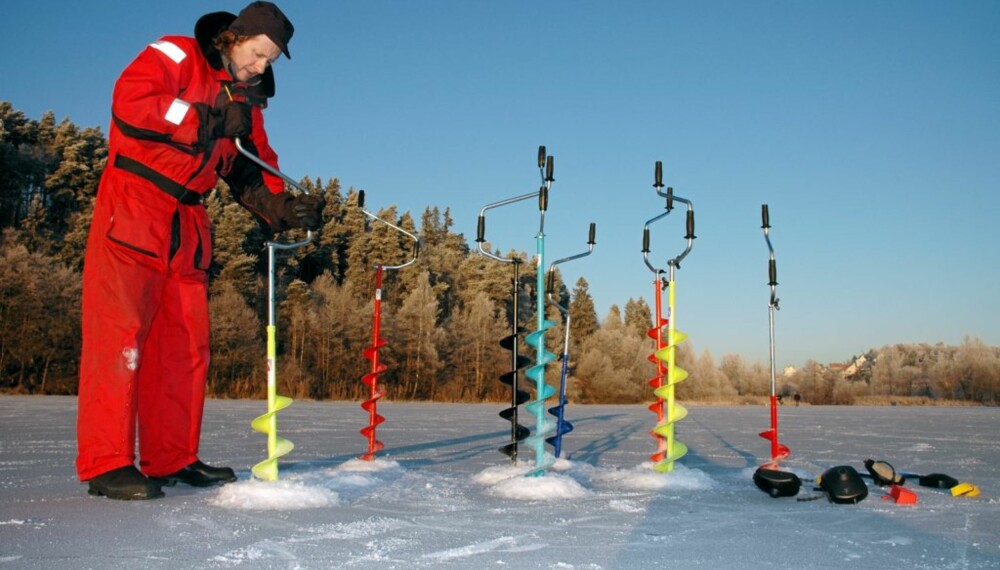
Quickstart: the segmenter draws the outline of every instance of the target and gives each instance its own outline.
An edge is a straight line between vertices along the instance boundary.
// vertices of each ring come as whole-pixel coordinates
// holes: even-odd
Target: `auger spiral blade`
[[[500,411],[498,416],[511,423],[511,441],[498,449],[498,450],[512,459],[516,464],[518,452],[518,444],[530,435],[530,429],[518,423],[518,407],[529,401],[531,397],[529,392],[522,390],[518,387],[518,379],[521,369],[531,364],[531,359],[526,356],[517,353],[519,343],[517,341],[519,335],[525,332],[523,328],[517,328],[516,332],[501,339],[499,343],[502,348],[512,352],[512,364],[517,363],[512,370],[501,375],[499,379],[501,383],[511,387],[512,395],[511,406]]]
[[[251,424],[252,429],[268,436],[268,457],[252,467],[252,472],[255,477],[267,481],[274,481],[278,479],[278,459],[293,450],[294,444],[290,441],[277,435],[276,422],[276,416],[277,412],[290,406],[293,400],[284,396],[275,396],[273,408],[266,413],[254,419]]]
[[[536,465],[526,475],[530,477],[543,475],[554,463],[554,457],[545,453],[545,439],[555,431],[555,423],[545,415],[545,401],[556,393],[556,388],[544,382],[544,376],[547,365],[556,359],[555,354],[545,349],[544,344],[545,331],[555,326],[555,322],[545,319],[540,328],[527,336],[526,342],[536,349],[536,365],[529,368],[525,375],[536,383],[536,390],[535,399],[525,405],[525,410],[536,416],[536,429],[534,434],[525,439],[525,444],[536,451]]]
[[[378,385],[378,376],[384,372],[388,367],[378,361],[378,353],[380,349],[388,344],[386,340],[379,338],[374,344],[363,351],[364,356],[372,362],[372,371],[361,379],[364,384],[369,387],[369,398],[362,402],[361,406],[369,415],[369,424],[360,430],[360,434],[368,440],[368,451],[359,457],[367,461],[374,459],[376,453],[384,448],[384,443],[378,440],[376,436],[376,427],[386,420],[377,411],[377,403],[386,393]]]
[[[561,385],[563,389],[559,396],[558,404],[548,409],[549,414],[555,417],[554,434],[546,439],[546,443],[553,446],[553,453],[556,458],[561,457],[561,441],[563,436],[573,431],[574,427],[571,422],[565,419],[565,408],[568,403],[568,399],[565,394],[564,390],[566,378],[568,371],[568,354],[564,353],[561,369]]]

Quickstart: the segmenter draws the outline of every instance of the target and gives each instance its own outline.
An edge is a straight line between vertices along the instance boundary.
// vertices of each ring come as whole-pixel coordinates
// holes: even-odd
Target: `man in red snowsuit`
[[[238,138],[268,163],[277,167],[277,157],[267,142],[261,110],[275,90],[271,64],[285,53],[294,28],[282,12],[270,2],[253,2],[237,15],[221,12],[204,15],[195,26],[195,37],[167,36],[149,45],[122,73],[114,88],[108,164],[100,182],[85,256],[83,282],[83,339],[79,393],[77,471],[81,481],[89,481],[89,493],[117,499],[147,499],[163,496],[161,487],[179,481],[199,487],[236,481],[232,468],[208,466],[199,460],[198,454],[209,353],[209,325],[206,274],[212,259],[211,225],[201,199],[222,175],[236,199],[275,232],[295,227],[318,229],[324,203],[321,197],[284,193],[283,183],[237,152],[232,138]],[[141,469],[135,467],[137,427]]]

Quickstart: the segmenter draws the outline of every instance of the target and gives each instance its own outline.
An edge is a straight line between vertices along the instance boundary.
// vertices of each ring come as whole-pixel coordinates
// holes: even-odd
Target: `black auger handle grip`
[[[420,243],[419,241],[415,241],[413,245],[412,252],[413,258],[415,259],[420,256],[419,255],[420,247]]]
[[[684,239],[695,239],[695,227],[694,210],[687,210],[686,224],[687,234]]]
[[[763,204],[761,208],[762,216],[762,228],[766,229],[770,228],[769,219],[769,212],[767,204]]]
[[[546,182],[554,182],[554,156],[548,156],[546,162],[546,176],[545,178]]]
[[[591,222],[589,228],[589,234],[588,245],[596,245],[596,223]]]
[[[358,194],[357,203],[358,207],[363,209],[364,208],[365,198],[365,191],[363,190],[359,190]]]
[[[769,259],[769,285],[773,286],[778,284],[776,278],[776,261],[773,259]]]
[[[538,168],[542,168],[545,164],[547,155],[546,152],[546,148],[544,145],[540,145],[538,151]]]
[[[642,244],[642,253],[649,253],[650,249],[649,250],[650,240],[650,231],[649,227],[644,227],[643,233]]]
[[[554,290],[555,284],[555,271],[550,271],[548,275],[547,283],[546,287],[550,294]]]
[[[547,211],[548,199],[548,188],[545,186],[541,186],[539,192],[539,211],[543,212]]]
[[[654,188],[663,188],[662,177],[662,161],[656,161],[655,165]]]
[[[673,187],[667,187],[666,210],[673,210]]]
[[[481,243],[485,241],[485,215],[479,215],[478,219],[477,236],[476,243]]]

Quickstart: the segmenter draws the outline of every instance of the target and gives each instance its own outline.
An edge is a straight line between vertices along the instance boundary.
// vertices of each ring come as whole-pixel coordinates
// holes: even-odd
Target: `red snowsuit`
[[[275,227],[274,217],[261,204],[269,200],[258,195],[283,192],[282,182],[239,156],[231,139],[206,137],[207,114],[227,103],[226,84],[236,99],[245,99],[246,85],[235,84],[208,37],[202,37],[196,27],[198,38],[167,36],[149,46],[123,71],[114,88],[108,164],[101,179],[88,240],[83,273],[83,338],[79,392],[77,473],[83,482],[110,470],[134,464],[137,426],[142,472],[151,477],[173,473],[197,461],[209,354],[209,324],[206,274],[212,259],[211,225],[200,196],[214,187],[221,173],[239,201]],[[253,130],[247,142],[267,162],[277,167],[277,157],[268,145],[260,109],[266,99],[252,99]],[[266,79],[273,95],[273,78],[269,67]],[[212,22],[214,32],[229,23]]]

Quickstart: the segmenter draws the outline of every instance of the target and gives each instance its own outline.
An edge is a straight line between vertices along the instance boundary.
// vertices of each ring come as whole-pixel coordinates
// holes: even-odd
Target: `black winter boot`
[[[157,498],[165,496],[161,489],[162,484],[143,475],[136,467],[129,465],[102,474],[89,480],[88,494],[98,496],[105,496],[110,499],[123,500],[144,500]]]
[[[237,477],[232,469],[228,467],[212,467],[199,460],[172,474],[157,478],[163,485],[172,486],[179,482],[198,487],[205,487],[237,481]]]

